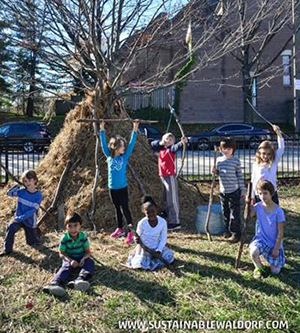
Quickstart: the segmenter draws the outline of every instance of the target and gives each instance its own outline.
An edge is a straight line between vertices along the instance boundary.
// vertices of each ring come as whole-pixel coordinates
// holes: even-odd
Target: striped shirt
[[[13,197],[17,197],[17,205],[16,212],[14,218],[14,222],[22,222],[27,226],[32,228],[36,228],[37,224],[37,212],[39,208],[40,204],[42,200],[42,194],[38,189],[35,193],[30,192],[25,188],[20,188],[17,184],[8,190],[7,195]]]
[[[59,250],[64,253],[71,258],[75,260],[84,256],[86,252],[85,250],[89,248],[90,246],[89,242],[85,234],[81,231],[80,231],[75,239],[74,240],[68,232],[64,234],[60,242],[59,246]]]
[[[239,159],[235,157],[226,158],[225,155],[221,157],[217,158],[216,166],[220,181],[220,192],[224,194],[225,193],[229,194],[234,192],[238,189],[242,191],[241,195],[244,195],[246,190],[245,188],[244,181],[241,169],[241,165]]]

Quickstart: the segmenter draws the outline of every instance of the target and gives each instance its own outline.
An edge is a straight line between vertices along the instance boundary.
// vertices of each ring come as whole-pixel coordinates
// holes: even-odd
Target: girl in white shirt
[[[162,257],[170,263],[174,262],[174,256],[172,251],[165,246],[167,241],[167,222],[161,217],[157,215],[157,207],[151,196],[145,196],[142,200],[142,210],[145,216],[142,220],[140,220],[137,226],[137,234],[144,245],[162,255]],[[138,268],[149,270],[153,270],[159,267],[163,267],[164,263],[147,252],[138,244],[134,250],[130,254],[127,261],[128,266],[135,269]]]
[[[257,191],[257,183],[261,180],[266,180],[270,181],[273,185],[275,189],[275,192],[271,199],[277,204],[279,203],[278,199],[277,188],[277,176],[276,178],[278,164],[284,152],[284,140],[281,132],[279,127],[273,124],[273,130],[277,135],[278,147],[277,151],[274,147],[269,141],[264,141],[260,144],[256,153],[253,168],[251,180],[252,184],[252,199],[256,202],[260,201]]]

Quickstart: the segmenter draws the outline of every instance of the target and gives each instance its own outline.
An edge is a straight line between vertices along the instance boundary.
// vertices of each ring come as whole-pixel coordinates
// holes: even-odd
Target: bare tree
[[[283,51],[292,40],[291,17],[291,1],[271,0],[258,0],[249,2],[245,0],[221,0],[217,9],[219,17],[223,17],[224,13],[228,12],[228,8],[232,8],[231,14],[223,18],[223,24],[219,35],[216,35],[218,40],[222,40],[223,36],[237,34],[239,35],[240,43],[239,47],[229,52],[239,65],[242,81],[241,87],[243,91],[244,122],[253,122],[253,113],[247,100],[251,101],[253,86],[259,77],[259,85],[262,86],[266,84],[277,75],[282,75],[282,66],[275,65],[275,62]],[[282,34],[284,29],[290,32],[289,37],[284,40],[280,43],[276,43],[276,38]],[[270,53],[270,45],[272,45],[272,53]]]
[[[59,70],[72,76],[81,84],[83,90],[93,92],[98,82],[100,98],[106,102],[104,106],[105,111],[108,115],[113,113],[114,100],[120,98],[130,88],[129,83],[133,78],[138,60],[147,58],[143,73],[138,73],[141,83],[136,89],[151,89],[172,84],[187,77],[190,73],[175,79],[174,74],[189,61],[191,55],[203,50],[200,57],[196,57],[192,72],[205,67],[211,62],[220,58],[229,51],[233,51],[238,45],[240,37],[228,35],[217,43],[212,42],[214,34],[222,28],[225,17],[218,20],[212,20],[214,13],[209,12],[206,0],[191,1],[185,7],[180,1],[164,0],[137,0],[133,1],[117,0],[48,0],[33,4],[30,10],[21,10],[12,2],[4,0],[6,6],[25,23],[42,22],[47,32],[40,36],[43,47],[37,55],[54,70]],[[194,28],[199,31],[198,36],[190,50],[184,49],[184,41],[189,20]],[[170,51],[168,59],[161,60],[160,57],[166,48]],[[31,42],[26,45],[31,50],[38,50],[37,43]],[[232,13],[229,7],[228,14]]]

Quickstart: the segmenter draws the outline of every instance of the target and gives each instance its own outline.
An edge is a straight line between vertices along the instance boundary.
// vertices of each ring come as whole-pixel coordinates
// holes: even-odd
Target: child
[[[241,233],[240,204],[240,198],[245,199],[245,187],[239,159],[233,156],[236,148],[235,141],[231,138],[223,138],[220,143],[220,150],[223,156],[217,158],[216,167],[212,167],[212,172],[219,174],[220,184],[220,198],[226,229],[223,236],[231,242],[235,243],[239,241]]]
[[[42,198],[42,194],[37,188],[38,178],[34,170],[28,170],[23,173],[21,180],[25,188],[20,188],[18,183],[8,190],[7,195],[13,197],[17,197],[17,207],[13,222],[8,225],[4,242],[4,250],[0,255],[2,256],[9,255],[13,251],[13,247],[15,234],[19,229],[24,228],[27,244],[31,246],[37,245],[39,242],[37,231],[37,214]]]
[[[137,230],[138,237],[137,242],[141,240],[145,246],[159,253],[167,262],[172,263],[174,260],[173,252],[165,246],[167,241],[167,223],[163,218],[157,215],[157,206],[151,197],[145,196],[142,200],[142,211],[146,216],[138,223]],[[134,250],[129,256],[127,263],[128,266],[135,269],[140,268],[148,270],[153,270],[159,267],[163,267],[165,265],[158,259],[152,257],[150,253],[147,252],[138,244]]]
[[[256,203],[251,213],[253,217],[256,213],[257,219],[255,236],[249,246],[251,258],[255,266],[254,275],[255,278],[262,278],[265,274],[265,270],[260,260],[260,255],[262,255],[271,267],[271,273],[278,274],[285,263],[285,258],[283,250],[283,240],[285,216],[281,207],[272,200],[275,190],[273,185],[270,181],[264,180],[258,182],[256,189],[260,199],[260,202]]]
[[[163,136],[161,141],[157,140],[151,142],[151,146],[155,151],[159,151],[158,164],[159,175],[163,186],[163,199],[167,210],[168,222],[168,230],[177,230],[181,229],[179,210],[178,187],[176,176],[175,167],[175,153],[184,145],[182,144],[187,142],[185,137],[181,137],[181,142],[175,144],[175,136],[171,133],[167,133],[163,135]]]
[[[109,143],[107,147],[105,132],[104,122],[101,122],[100,127],[100,135],[102,151],[107,158],[108,170],[108,180],[109,194],[115,208],[117,224],[117,229],[110,235],[115,238],[125,235],[125,232],[123,226],[123,215],[125,216],[128,227],[132,227],[132,219],[128,204],[128,195],[126,173],[127,160],[128,160],[134,148],[139,124],[138,120],[133,122],[133,129],[130,141],[126,150],[125,146],[126,142],[125,139],[119,136],[113,137],[109,140]],[[126,242],[129,246],[133,241],[133,234],[130,230],[127,235]]]
[[[263,141],[259,146],[255,156],[255,161],[253,165],[253,168],[251,180],[253,189],[251,197],[257,202],[260,201],[257,191],[257,185],[258,181],[264,179],[269,181],[274,185],[275,191],[272,199],[275,203],[279,204],[277,190],[276,181],[276,177],[277,167],[281,157],[284,152],[284,140],[281,132],[279,127],[273,124],[273,129],[277,136],[278,144],[278,148],[276,152],[273,145],[268,141]]]
[[[75,280],[68,283],[68,287],[73,288],[77,290],[86,291],[90,286],[89,282],[87,281],[92,275],[94,271],[94,262],[90,257],[91,254],[89,241],[84,233],[80,231],[82,224],[82,219],[80,215],[74,212],[68,215],[64,223],[67,231],[61,239],[59,247],[60,256],[62,259],[62,266],[49,285],[43,288],[43,291],[51,294],[55,296],[64,296],[66,292],[63,286],[67,283],[72,273],[73,269],[80,268],[79,276]]]

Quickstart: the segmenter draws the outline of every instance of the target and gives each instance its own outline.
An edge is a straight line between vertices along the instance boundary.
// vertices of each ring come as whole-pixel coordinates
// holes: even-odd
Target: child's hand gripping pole
[[[213,197],[213,191],[215,186],[216,172],[213,172],[212,175],[212,179],[210,191],[210,195],[209,199],[208,210],[206,218],[205,226],[205,230],[209,241],[213,241],[212,240],[209,230],[209,224],[211,212]],[[216,167],[217,151],[217,149],[216,144],[214,147],[214,157],[213,168],[215,171]]]
[[[162,263],[164,263],[166,267],[170,270],[172,270],[172,267],[167,260],[166,260],[162,257],[161,253],[160,253],[149,248],[143,243],[140,237],[136,232],[134,228],[130,226],[128,226],[129,231],[132,231],[134,235],[135,239],[136,237],[137,242],[142,248],[143,249],[155,258],[159,259]]]
[[[246,202],[244,212],[244,216],[243,214],[244,220],[244,224],[240,240],[240,244],[236,258],[235,267],[237,269],[238,269],[240,265],[240,261],[243,250],[243,248],[245,241],[245,237],[246,231],[250,218],[251,203],[251,199],[252,183],[250,182],[249,181],[247,189]]]

